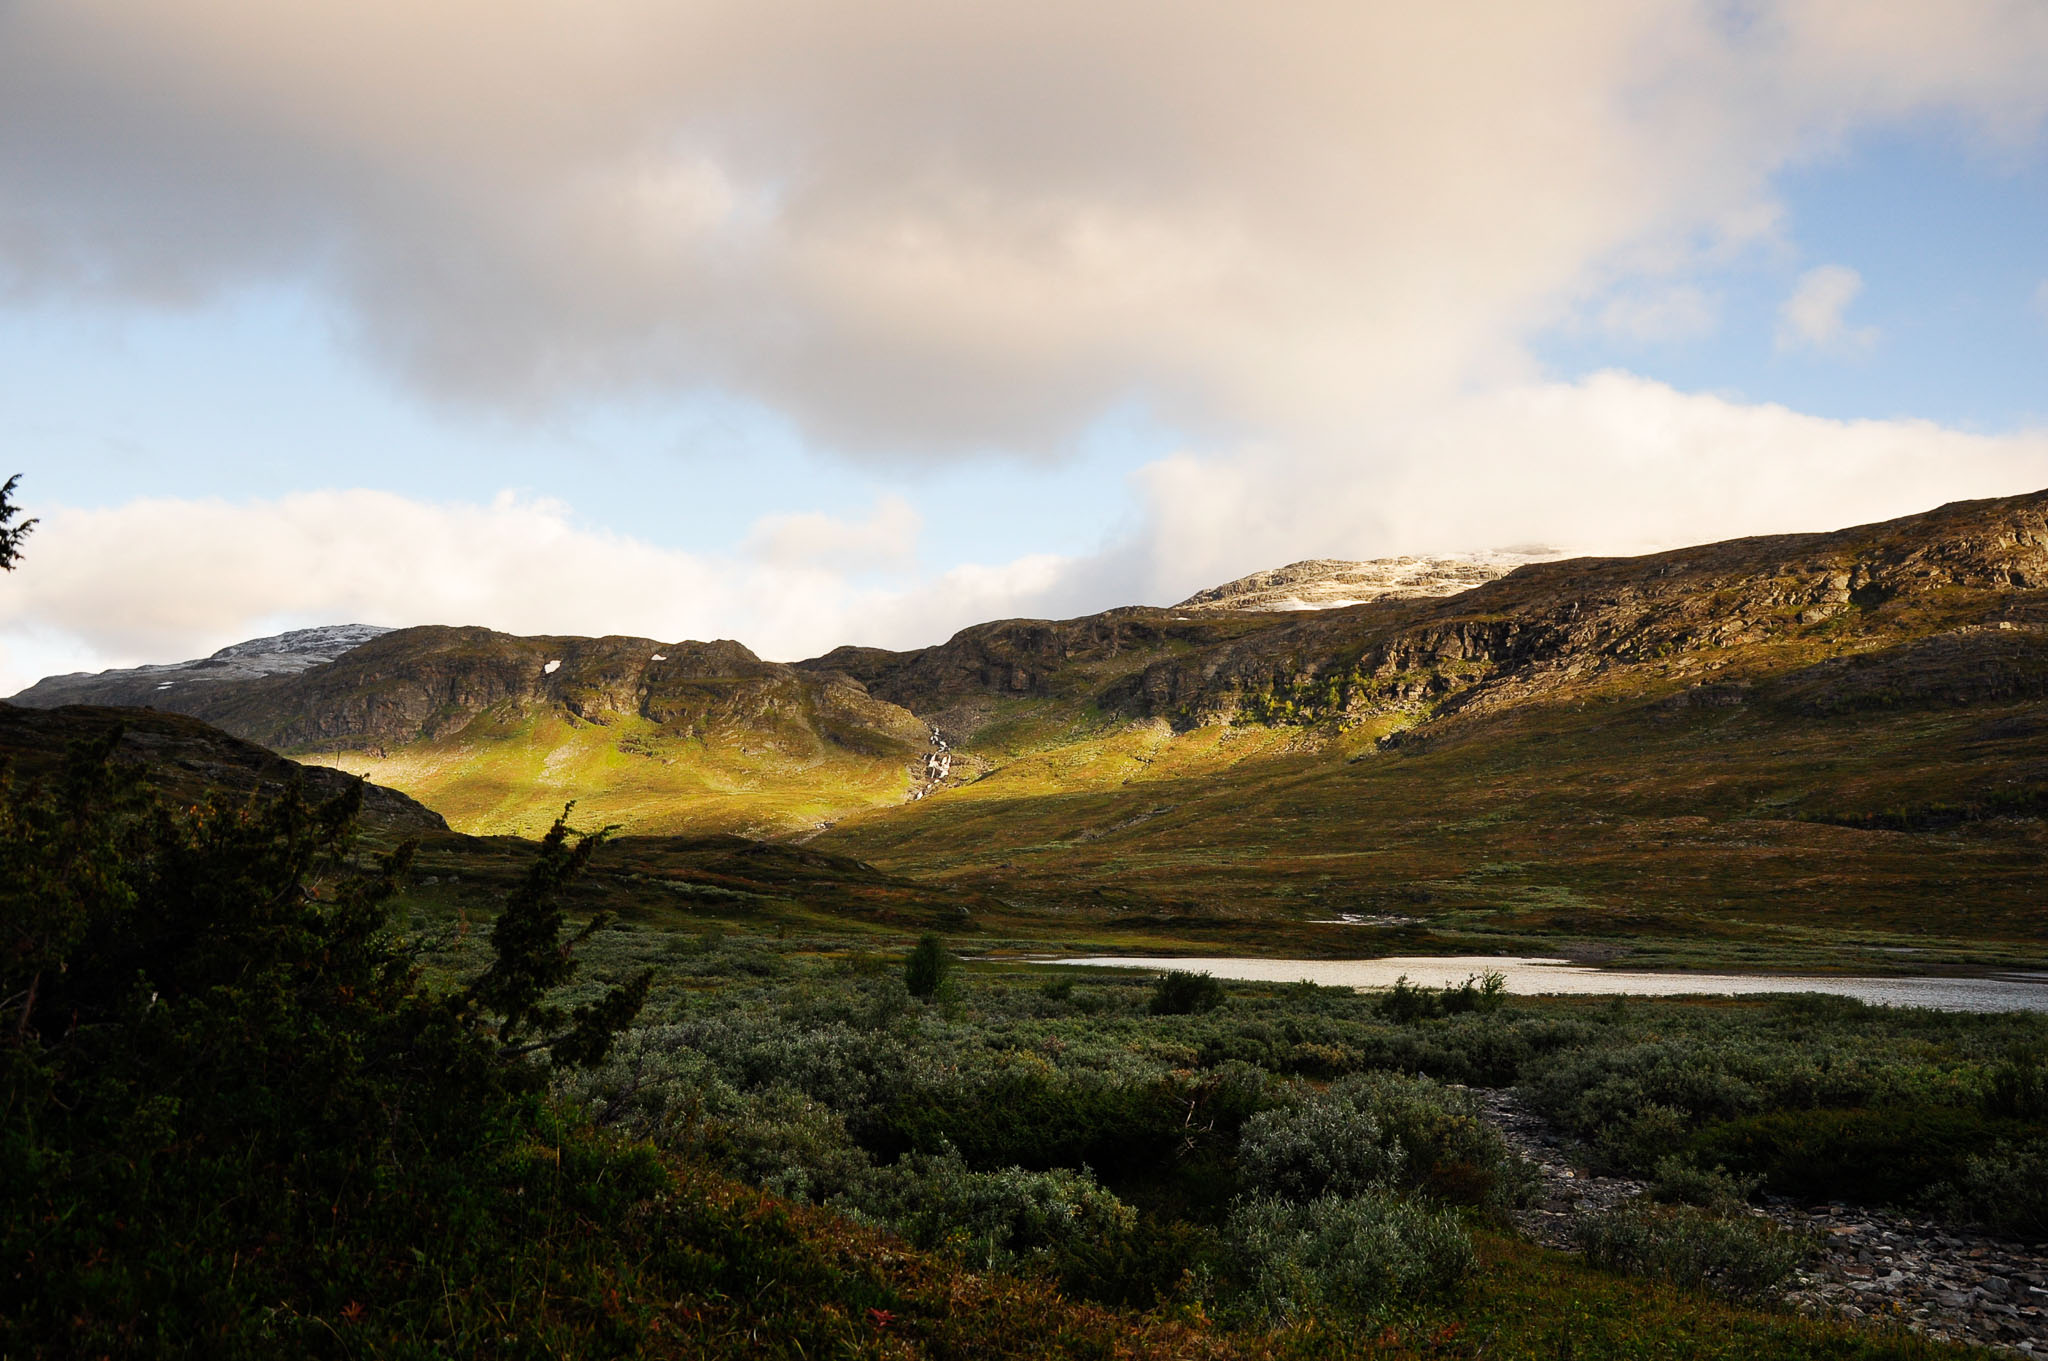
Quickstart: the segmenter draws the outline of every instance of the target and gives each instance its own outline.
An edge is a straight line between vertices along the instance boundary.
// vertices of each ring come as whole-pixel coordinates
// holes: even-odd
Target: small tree
[[[906,988],[912,996],[928,999],[936,995],[952,962],[939,935],[928,933],[921,937],[907,959],[905,967]]]
[[[1212,1010],[1222,1003],[1225,995],[1221,985],[1211,974],[1174,970],[1162,975],[1156,982],[1147,1008],[1152,1015],[1171,1015],[1190,1014]]]
[[[593,1066],[605,1056],[616,1034],[632,1022],[644,1003],[652,976],[648,970],[611,989],[600,1000],[570,1010],[547,999],[577,971],[574,948],[610,923],[613,914],[600,911],[578,932],[564,940],[565,915],[559,901],[562,890],[581,873],[612,828],[580,836],[571,848],[566,820],[572,804],[553,823],[524,882],[509,897],[492,930],[493,964],[471,984],[467,998],[498,1016],[497,1039],[506,1052],[517,1054],[546,1050],[558,1065]]]
[[[12,496],[20,479],[18,474],[9,478],[0,489],[0,570],[13,570],[20,553],[20,545],[38,522],[34,519],[25,520],[18,525],[9,525],[20,513],[20,508],[12,504]]]

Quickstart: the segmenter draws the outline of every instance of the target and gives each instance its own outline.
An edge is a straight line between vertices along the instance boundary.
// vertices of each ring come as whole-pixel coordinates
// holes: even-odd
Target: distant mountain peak
[[[1428,598],[1454,595],[1503,576],[1522,564],[1561,556],[1554,550],[1533,544],[1507,550],[1440,557],[1397,556],[1363,561],[1312,559],[1249,575],[1197,593],[1176,605],[1175,609],[1231,611],[1291,611],[1339,608],[1387,598]]]
[[[217,650],[208,660],[242,659],[264,657],[310,657],[318,659],[310,664],[332,660],[357,646],[393,630],[385,626],[362,624],[338,624],[311,627],[241,642]]]
[[[338,624],[306,628],[250,640],[224,647],[206,658],[89,673],[82,672],[47,677],[12,697],[10,702],[27,707],[48,708],[73,703],[152,705],[175,690],[295,674],[334,660],[366,642],[393,630],[381,625]]]

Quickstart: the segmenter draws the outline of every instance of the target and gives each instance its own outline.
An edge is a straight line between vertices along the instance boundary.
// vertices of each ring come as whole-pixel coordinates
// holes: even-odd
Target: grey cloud
[[[1761,200],[1773,170],[1860,123],[1953,106],[2012,137],[2029,136],[2047,99],[2048,22],[2037,7],[1981,1],[1921,9],[1799,0],[1735,32],[1716,3],[1254,7],[1211,3],[960,5],[934,0],[543,4],[258,3],[254,0],[21,0],[0,8],[0,287],[15,296],[108,296],[182,306],[255,281],[328,289],[358,344],[397,379],[436,398],[518,409],[636,389],[721,388],[786,411],[823,444],[866,455],[1050,449],[1120,396],[1144,394],[1166,418],[1209,435],[1280,430],[1327,438],[1391,403],[1517,369],[1517,339],[1606,278],[1599,265],[1650,240],[1679,241]]]

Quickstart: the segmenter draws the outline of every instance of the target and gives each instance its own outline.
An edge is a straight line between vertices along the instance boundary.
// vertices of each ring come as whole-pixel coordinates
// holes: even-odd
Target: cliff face
[[[1538,697],[1623,672],[1642,682],[1705,677],[1734,665],[1778,674],[1785,697],[1810,706],[1851,701],[1849,691],[1893,699],[1975,692],[2034,693],[2048,650],[2048,492],[2000,500],[1959,503],[1898,520],[1829,533],[1744,539],[1632,559],[1579,559],[1534,563],[1445,599],[1398,599],[1290,615],[1124,610],[1072,621],[1009,621],[967,629],[942,645],[906,654],[849,648],[799,666],[840,670],[861,679],[871,692],[922,713],[936,711],[975,693],[1076,698],[1104,711],[1192,724],[1231,719],[1272,722],[1344,721],[1395,710],[1436,713]]]
[[[819,676],[763,661],[735,641],[666,644],[643,638],[516,637],[482,629],[431,626],[390,632],[317,669],[225,690],[196,712],[230,730],[281,750],[388,748],[418,741],[501,735],[533,715],[553,714],[600,727],[633,718],[703,739],[748,737],[797,749],[833,745],[869,755],[908,754],[924,747],[925,729],[908,712],[869,697],[859,683],[842,676]]]

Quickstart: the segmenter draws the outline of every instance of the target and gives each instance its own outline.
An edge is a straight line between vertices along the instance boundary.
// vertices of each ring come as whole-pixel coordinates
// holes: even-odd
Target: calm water
[[[1623,994],[1654,995],[1813,992],[1853,997],[1869,1003],[1960,1011],[2048,1010],[2048,973],[2009,973],[1980,978],[1805,976],[1614,971],[1573,964],[1563,960],[1505,956],[1468,957],[1400,957],[1358,961],[1216,958],[1087,957],[1056,961],[1078,966],[1205,971],[1221,979],[1268,982],[1312,981],[1319,984],[1374,988],[1389,987],[1404,974],[1412,984],[1434,987],[1457,984],[1474,975],[1496,970],[1505,975],[1509,992],[1525,994]]]

